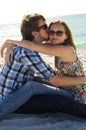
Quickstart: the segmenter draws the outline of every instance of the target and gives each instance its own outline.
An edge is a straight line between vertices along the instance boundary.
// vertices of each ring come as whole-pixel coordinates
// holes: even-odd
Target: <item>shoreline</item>
[[[86,49],[86,44],[84,43],[82,44],[78,44],[76,45],[77,49]]]

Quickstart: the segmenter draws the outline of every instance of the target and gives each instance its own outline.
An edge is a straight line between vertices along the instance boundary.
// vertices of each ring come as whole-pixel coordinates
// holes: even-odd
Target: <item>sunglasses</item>
[[[39,30],[43,29],[41,30],[46,30],[48,28],[47,24],[45,24],[39,27]]]
[[[60,30],[55,32],[55,31],[52,30],[47,33],[51,36],[52,36],[56,34],[56,36],[61,36],[66,32],[60,31]]]

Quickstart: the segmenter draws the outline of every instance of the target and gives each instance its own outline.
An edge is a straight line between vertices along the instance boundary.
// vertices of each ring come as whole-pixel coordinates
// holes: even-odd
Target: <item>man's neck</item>
[[[33,42],[36,42],[34,43],[39,44],[43,42],[42,40],[38,40],[34,39]]]

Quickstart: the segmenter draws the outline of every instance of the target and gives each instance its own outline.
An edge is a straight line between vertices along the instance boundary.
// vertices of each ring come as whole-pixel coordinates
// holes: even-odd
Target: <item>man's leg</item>
[[[27,84],[24,84],[26,85],[16,90],[3,99],[1,100],[0,101],[0,120],[4,119],[4,117],[5,119],[7,115],[15,111],[16,110],[27,101],[29,96],[31,96],[29,92],[29,89],[31,93],[31,91],[30,86],[29,88]]]
[[[26,84],[33,89],[30,89],[33,91],[30,92],[29,90],[30,94],[30,95],[35,96],[33,95],[47,94],[56,94],[60,95],[73,99],[74,97],[74,95],[70,92],[64,89],[52,86],[52,85],[41,83],[33,81],[31,81]],[[29,99],[29,98],[28,97],[28,99]]]
[[[42,83],[32,82],[27,82],[24,86],[12,93],[5,98],[1,101],[0,102],[0,120],[4,119],[7,115],[15,111],[26,102],[33,96],[39,94],[59,94],[59,93],[68,96],[72,94],[67,95],[69,94],[68,93],[64,91],[63,92],[63,93],[62,92],[62,90],[60,91],[54,89],[56,88],[48,86],[47,84],[47,87],[44,83],[44,86]]]

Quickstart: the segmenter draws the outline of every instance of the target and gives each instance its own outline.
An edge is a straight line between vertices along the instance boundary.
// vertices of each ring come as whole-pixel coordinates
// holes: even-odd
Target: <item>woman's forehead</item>
[[[50,28],[50,29],[54,29],[52,28],[57,29],[64,29],[64,26],[63,25],[59,23],[54,23],[56,24],[52,24]]]

